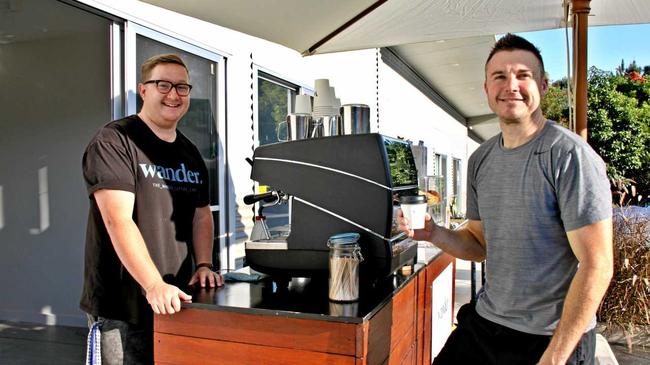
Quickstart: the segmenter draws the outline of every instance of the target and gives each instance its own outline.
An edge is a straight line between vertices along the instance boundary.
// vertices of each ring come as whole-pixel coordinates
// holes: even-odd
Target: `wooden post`
[[[575,107],[576,133],[586,140],[588,135],[587,130],[587,115],[588,99],[587,90],[588,86],[587,75],[588,16],[590,11],[590,0],[571,0],[572,5],[572,9],[574,49],[573,55],[575,86]]]

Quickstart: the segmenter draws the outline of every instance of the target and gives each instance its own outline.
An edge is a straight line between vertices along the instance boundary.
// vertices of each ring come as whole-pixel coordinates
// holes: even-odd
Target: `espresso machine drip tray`
[[[276,240],[270,239],[272,240],[254,241],[245,241],[245,250],[288,250],[288,245],[286,240]]]

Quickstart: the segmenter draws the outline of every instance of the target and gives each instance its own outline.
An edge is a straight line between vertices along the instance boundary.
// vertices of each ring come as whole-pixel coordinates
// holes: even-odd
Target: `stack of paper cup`
[[[314,98],[313,117],[339,115],[340,100],[337,107],[337,100],[334,87],[330,86],[328,79],[317,79],[315,82],[316,97]]]
[[[342,134],[342,129],[340,113],[340,100],[336,97],[334,87],[330,86],[328,79],[319,79],[315,80],[315,95],[312,114],[312,122],[309,133],[310,138],[336,136]]]
[[[296,95],[294,111],[295,114],[312,114],[311,97],[308,95],[303,95],[305,94],[301,95]]]
[[[316,79],[315,82],[315,89],[317,96],[318,94],[318,93],[323,91],[329,88],[330,87],[329,80],[330,79]]]

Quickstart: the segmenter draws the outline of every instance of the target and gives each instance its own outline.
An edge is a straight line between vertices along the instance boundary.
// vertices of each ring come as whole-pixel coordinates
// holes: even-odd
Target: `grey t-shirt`
[[[556,327],[562,312],[565,297],[578,266],[578,262],[569,245],[566,232],[612,217],[611,195],[604,162],[587,143],[574,133],[552,121],[547,121],[542,131],[530,141],[514,149],[504,149],[501,134],[481,145],[469,159],[468,180],[467,219],[481,220],[487,245],[486,268],[486,282],[478,297],[477,312],[486,319],[520,331],[535,334],[551,335]]]

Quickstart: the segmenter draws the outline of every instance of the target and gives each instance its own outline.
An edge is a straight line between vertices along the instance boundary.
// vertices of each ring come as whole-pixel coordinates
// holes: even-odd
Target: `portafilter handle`
[[[273,191],[270,191],[272,192],[268,192],[259,194],[254,194],[246,195],[243,200],[245,204],[250,205],[255,203],[259,201],[262,201],[266,203],[270,203],[275,201],[279,198],[277,193]]]

